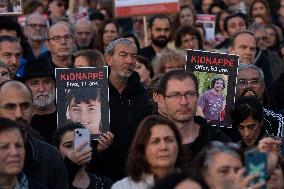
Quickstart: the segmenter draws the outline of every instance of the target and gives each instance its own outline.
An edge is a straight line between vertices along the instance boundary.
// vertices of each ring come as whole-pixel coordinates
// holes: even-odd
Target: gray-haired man
[[[101,165],[105,175],[114,180],[118,180],[124,176],[124,169],[128,151],[130,145],[134,136],[136,129],[143,118],[151,112],[151,108],[147,106],[149,98],[146,91],[140,82],[140,78],[138,73],[134,72],[134,69],[136,61],[135,57],[137,53],[137,47],[133,42],[125,38],[120,38],[110,43],[107,48],[105,54],[105,61],[110,68],[109,83],[110,109],[110,127],[111,131],[114,135],[114,139],[113,143],[107,151],[106,154],[106,161],[99,164]]]

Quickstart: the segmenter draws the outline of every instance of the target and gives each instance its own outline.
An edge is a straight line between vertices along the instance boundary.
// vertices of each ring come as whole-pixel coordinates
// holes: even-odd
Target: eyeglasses
[[[20,107],[21,111],[25,111],[29,110],[32,106],[32,104],[28,102],[24,102],[18,105],[13,103],[11,103],[5,104],[4,106],[0,106],[0,108],[5,110],[6,112],[11,113],[15,113],[15,110],[16,112],[18,106]]]
[[[197,92],[195,91],[189,91],[183,94],[179,92],[175,92],[171,94],[167,95],[163,95],[166,97],[172,100],[181,100],[183,96],[184,97],[188,100],[188,99],[192,99],[196,97],[197,96]]]
[[[63,39],[68,42],[70,42],[72,39],[72,35],[67,35],[63,36],[55,36],[47,39],[50,40],[51,40],[57,43],[61,42],[62,40]]]
[[[251,85],[254,87],[258,86],[260,83],[260,79],[256,78],[252,79],[238,79],[237,85],[241,86],[239,87],[244,87],[250,84]]]
[[[42,29],[46,28],[48,27],[44,24],[28,24],[28,26],[32,27],[30,28],[34,28],[38,27]]]

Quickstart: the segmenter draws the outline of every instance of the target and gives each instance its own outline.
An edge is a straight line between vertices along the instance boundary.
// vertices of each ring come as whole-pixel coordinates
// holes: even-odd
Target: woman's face
[[[138,73],[140,77],[140,81],[145,84],[149,81],[150,81],[151,77],[150,79],[150,72],[146,67],[145,65],[137,61],[136,62],[134,70],[135,71]]]
[[[273,171],[267,183],[267,189],[283,189],[284,187],[284,175],[280,166],[279,164]]]
[[[167,125],[159,124],[152,127],[151,131],[151,135],[148,141],[147,145],[145,149],[145,155],[151,170],[154,172],[155,170],[164,169],[168,170],[174,168],[178,154],[178,146],[175,135],[174,134],[172,130]]]
[[[90,67],[89,63],[86,59],[86,58],[82,56],[78,56],[75,60],[74,65],[75,68],[86,67]]]
[[[106,46],[113,40],[118,37],[118,32],[116,26],[112,23],[110,23],[106,25],[104,29],[103,38],[103,44]]]
[[[179,21],[181,26],[188,25],[194,25],[194,16],[192,12],[189,8],[185,8],[181,10],[179,16]]]
[[[211,5],[212,3],[213,5],[213,0],[203,0],[202,3],[202,9],[203,13],[206,13],[204,14],[208,13],[209,9]]]
[[[10,176],[15,176],[22,171],[23,166],[24,164],[25,154],[24,141],[22,136],[19,130],[13,129],[2,132],[0,135],[0,177],[9,175]]]
[[[212,188],[223,188],[226,183],[233,183],[236,177],[236,174],[239,169],[242,168],[242,164],[241,160],[237,157],[231,154],[227,153],[220,152],[212,156],[211,159],[210,164],[204,172],[205,178],[209,186],[212,186]]]
[[[239,124],[237,128],[239,132],[244,143],[248,146],[254,146],[257,141],[258,138],[260,134],[262,123],[257,120],[253,119],[250,115],[249,117]]]
[[[266,17],[268,16],[267,10],[264,4],[260,2],[256,2],[253,6],[252,11],[252,16],[260,15]]]
[[[267,39],[268,48],[269,47],[274,47],[272,46],[276,45],[277,41],[277,34],[274,29],[270,28],[266,28],[267,36],[269,36]]]
[[[198,38],[194,35],[188,34],[184,34],[186,35],[181,36],[181,48],[185,50],[187,49],[191,49],[196,50],[200,49],[199,47],[199,43]]]
[[[59,151],[63,157],[67,156],[67,154],[71,153],[73,151],[73,147],[74,133],[73,131],[68,131],[62,135],[61,140],[59,146]]]

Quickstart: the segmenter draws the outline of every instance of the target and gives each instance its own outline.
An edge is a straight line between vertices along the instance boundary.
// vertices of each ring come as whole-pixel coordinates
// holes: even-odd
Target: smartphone
[[[78,128],[74,130],[74,150],[77,150],[81,145],[85,144],[83,148],[82,147],[81,151],[85,151],[89,149],[90,147],[90,136],[91,138],[90,130],[86,128]]]
[[[261,182],[266,181],[268,177],[267,168],[267,161],[268,155],[266,152],[262,152],[255,150],[250,150],[245,153],[245,161],[246,171],[246,175],[250,175],[254,173],[258,173],[259,176],[251,181],[249,185],[251,186],[257,183]],[[264,186],[260,189],[266,189],[266,186]]]

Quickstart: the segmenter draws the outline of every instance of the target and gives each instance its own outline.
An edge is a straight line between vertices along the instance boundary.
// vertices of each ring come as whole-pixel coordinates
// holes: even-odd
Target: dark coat
[[[67,175],[63,160],[61,156],[57,150],[52,146],[46,143],[29,136],[28,136],[26,140],[25,147],[26,150],[25,163],[23,171],[27,176],[30,179],[37,181],[46,185],[50,189],[67,189],[68,187],[67,179]]]
[[[193,159],[203,147],[211,141],[231,142],[231,139],[226,135],[217,127],[210,126],[205,119],[199,116],[195,116],[194,118],[194,122],[201,126],[200,127],[199,135],[192,143],[186,144],[183,145],[185,153],[185,154],[187,157],[188,160],[190,156],[191,159]]]
[[[113,143],[108,150],[101,154],[104,159],[104,161],[97,166],[101,166],[101,173],[109,178],[114,181],[122,178],[125,176],[124,172],[128,151],[133,139],[137,128],[142,119],[151,113],[151,108],[148,103],[149,99],[147,92],[140,82],[140,78],[137,72],[133,72],[129,79],[126,87],[121,94],[117,91],[115,87],[109,82],[110,112],[110,127],[111,131],[114,135],[114,139]]]
[[[138,54],[143,56],[147,58],[150,64],[151,62],[156,55],[156,53],[153,47],[152,46],[152,45],[145,47],[141,49],[138,53]]]

